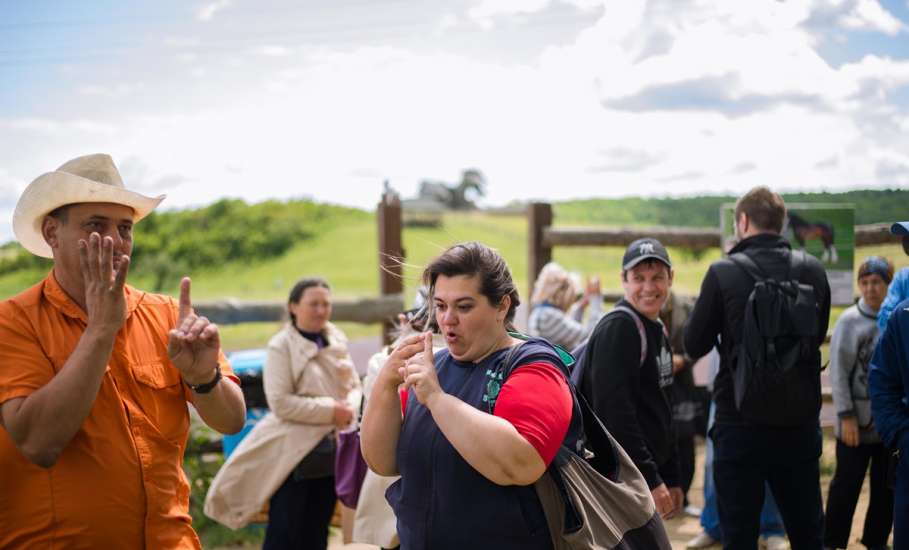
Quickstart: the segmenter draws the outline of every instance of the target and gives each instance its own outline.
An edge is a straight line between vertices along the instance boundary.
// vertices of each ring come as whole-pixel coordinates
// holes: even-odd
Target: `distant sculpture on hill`
[[[402,201],[405,210],[418,211],[469,210],[477,208],[475,202],[476,198],[485,195],[486,179],[478,169],[466,169],[462,174],[460,181],[456,184],[449,184],[439,181],[427,180],[421,181],[417,198]]]

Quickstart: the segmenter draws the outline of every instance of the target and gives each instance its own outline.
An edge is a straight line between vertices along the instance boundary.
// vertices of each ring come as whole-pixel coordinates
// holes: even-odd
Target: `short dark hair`
[[[656,258],[649,258],[644,260],[643,260],[634,266],[630,269],[622,271],[622,280],[627,282],[627,273],[632,270],[640,266],[654,267],[654,265],[661,266],[665,267],[668,275],[672,273],[672,268],[664,262]]]
[[[328,283],[325,279],[318,277],[308,277],[300,280],[291,288],[287,303],[288,305],[296,303],[300,301],[306,289],[316,287],[324,288],[330,290],[330,287]],[[296,324],[296,320],[295,315],[288,310],[289,317],[294,324]]]
[[[51,211],[45,215],[55,219],[59,221],[64,224],[68,222],[68,212],[71,204],[67,204],[58,207]]]
[[[434,294],[436,279],[441,275],[452,277],[462,275],[480,277],[480,293],[486,297],[491,304],[498,306],[507,295],[511,301],[505,320],[506,328],[511,331],[516,309],[520,303],[518,292],[506,262],[496,250],[476,241],[456,244],[449,248],[431,262],[423,272],[423,281],[429,288],[430,301]]]
[[[783,225],[786,215],[786,206],[782,197],[765,186],[759,186],[752,189],[737,200],[735,207],[735,222],[737,223],[743,212],[748,218],[750,223],[760,230],[773,232],[778,234],[782,232]]]
[[[868,275],[877,274],[885,283],[889,284],[893,278],[895,268],[893,262],[886,258],[881,256],[869,256],[863,260],[859,267],[857,275],[857,281]]]

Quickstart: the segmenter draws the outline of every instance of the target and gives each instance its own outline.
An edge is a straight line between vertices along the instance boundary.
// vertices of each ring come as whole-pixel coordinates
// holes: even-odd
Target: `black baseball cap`
[[[662,262],[672,269],[672,266],[669,255],[665,247],[657,240],[653,238],[643,238],[633,241],[627,248],[622,261],[623,266],[622,271],[628,271],[644,260],[655,259]]]
[[[890,229],[891,234],[898,235],[909,235],[909,221],[902,222],[897,222],[893,224]]]

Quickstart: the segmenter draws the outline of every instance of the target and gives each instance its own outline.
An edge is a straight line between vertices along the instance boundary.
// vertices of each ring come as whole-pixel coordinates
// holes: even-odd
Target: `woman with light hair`
[[[567,350],[572,350],[585,341],[595,327],[601,316],[602,302],[599,279],[595,278],[589,280],[580,299],[581,287],[578,278],[553,261],[544,266],[536,280],[531,298],[532,309],[528,322],[528,333],[532,336],[543,338]],[[591,306],[586,324],[582,320],[588,304]]]

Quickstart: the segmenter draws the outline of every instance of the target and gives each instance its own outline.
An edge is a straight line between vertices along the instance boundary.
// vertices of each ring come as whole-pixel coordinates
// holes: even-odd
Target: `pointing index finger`
[[[424,351],[427,357],[431,359],[433,356],[433,350],[432,333],[428,331],[422,334],[423,337]]]
[[[190,294],[191,284],[191,279],[188,277],[184,277],[181,281],[180,286],[179,309],[179,319],[182,320],[193,313],[193,311]]]

